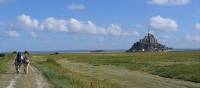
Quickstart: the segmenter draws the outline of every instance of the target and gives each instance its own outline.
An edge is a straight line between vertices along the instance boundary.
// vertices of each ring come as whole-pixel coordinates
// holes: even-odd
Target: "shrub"
[[[52,54],[50,55],[58,55],[59,53],[60,52],[56,52]]]
[[[13,51],[12,54],[17,54],[17,51]]]
[[[30,54],[28,51],[24,51],[24,55],[25,54],[31,55]]]
[[[4,57],[6,55],[4,53],[0,53],[0,57]]]

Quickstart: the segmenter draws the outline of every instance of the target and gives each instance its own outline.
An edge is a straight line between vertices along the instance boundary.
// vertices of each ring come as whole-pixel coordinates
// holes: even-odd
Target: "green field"
[[[35,87],[42,88],[200,88],[200,52],[162,52],[158,53],[101,53],[79,54],[56,54],[52,55],[48,54],[35,54],[31,55],[31,60],[30,73],[27,75],[22,72],[18,76],[15,72],[13,62],[15,54],[7,54],[4,56],[0,57],[0,87],[3,88],[9,84],[15,88],[24,88],[26,87],[22,85],[27,85],[26,88],[35,88]],[[17,83],[11,84],[13,79]],[[25,80],[28,83],[24,83]]]
[[[9,66],[10,63],[14,63],[12,62],[12,58],[14,58],[14,55],[10,54],[7,54],[7,55],[0,57],[0,73],[4,73],[8,70]]]
[[[200,83],[200,52],[161,52],[159,53],[104,53],[82,54],[69,54],[47,55],[34,55],[32,60],[34,65],[41,71],[51,84],[53,84],[55,88],[129,88],[133,86],[133,82],[132,84],[126,80],[134,81],[134,74],[136,73],[137,76],[140,76],[140,73],[148,74],[157,75],[162,77],[183,80],[188,81],[196,83]],[[189,85],[185,84],[186,86],[190,87]],[[147,78],[150,76],[152,75],[148,75]],[[141,72],[139,73],[137,75],[137,72]],[[131,75],[133,77],[131,80]],[[168,80],[167,78],[163,80]],[[152,86],[155,84],[151,84]],[[145,75],[144,78],[145,80]]]

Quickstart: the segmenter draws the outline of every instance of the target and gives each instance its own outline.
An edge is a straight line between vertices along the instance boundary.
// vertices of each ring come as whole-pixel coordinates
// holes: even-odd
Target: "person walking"
[[[14,65],[15,65],[16,73],[19,74],[20,70],[20,68],[22,64],[23,57],[21,52],[18,52],[15,58]]]
[[[29,73],[28,72],[28,69],[30,62],[29,58],[27,54],[25,54],[22,62],[23,62],[24,70],[25,74]]]

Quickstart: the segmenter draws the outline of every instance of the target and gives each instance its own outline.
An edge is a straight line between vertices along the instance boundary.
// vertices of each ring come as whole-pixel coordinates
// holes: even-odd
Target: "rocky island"
[[[159,43],[158,42],[157,40],[152,33],[148,32],[148,35],[146,36],[142,39],[134,43],[130,49],[126,51],[129,52],[159,52],[172,50],[173,49]]]

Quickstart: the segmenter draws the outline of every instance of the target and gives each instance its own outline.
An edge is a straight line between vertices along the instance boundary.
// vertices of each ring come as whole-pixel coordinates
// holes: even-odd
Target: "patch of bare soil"
[[[9,70],[7,71],[9,72],[1,73],[0,74],[0,88],[49,88],[49,84],[48,83],[42,75],[36,68],[31,65],[30,65],[29,69],[29,73],[27,74],[26,74],[22,71],[23,69],[23,67],[21,68],[21,72],[18,74],[15,73],[15,69],[13,65],[11,65]]]

